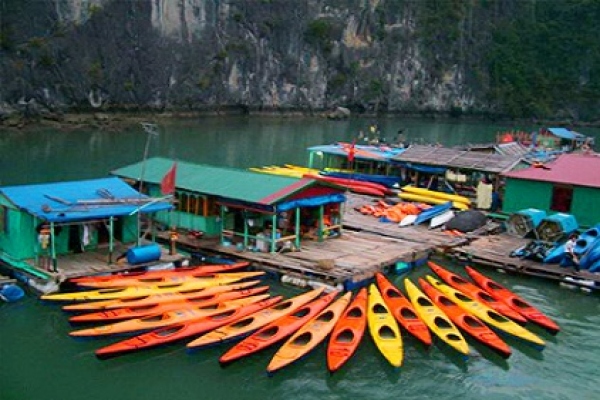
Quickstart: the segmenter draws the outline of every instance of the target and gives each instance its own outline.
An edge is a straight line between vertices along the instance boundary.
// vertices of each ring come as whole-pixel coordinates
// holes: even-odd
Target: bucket
[[[128,263],[133,265],[138,264],[159,260],[161,256],[161,249],[159,245],[155,244],[148,245],[140,246],[128,249],[126,255]]]

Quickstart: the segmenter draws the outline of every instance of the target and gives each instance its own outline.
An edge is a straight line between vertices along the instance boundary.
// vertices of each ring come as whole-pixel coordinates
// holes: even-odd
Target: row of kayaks
[[[77,337],[99,337],[127,334],[134,336],[98,349],[95,354],[101,359],[189,339],[186,346],[189,351],[209,346],[238,341],[218,359],[224,365],[283,342],[267,366],[267,372],[273,373],[301,358],[327,339],[326,354],[328,369],[333,372],[342,367],[355,353],[367,329],[382,356],[392,365],[398,367],[402,365],[404,356],[403,335],[404,331],[429,348],[433,335],[466,357],[470,350],[463,331],[504,357],[510,357],[511,349],[496,332],[519,339],[541,350],[545,344],[542,339],[519,324],[534,322],[555,335],[560,328],[546,316],[518,296],[471,268],[465,269],[475,284],[430,261],[430,266],[441,280],[430,276],[418,280],[418,286],[409,279],[404,280],[406,295],[381,273],[377,273],[373,284],[358,291],[353,298],[352,292],[341,293],[337,291],[324,294],[324,288],[314,289],[289,299],[268,295],[269,286],[260,286],[256,276],[243,277],[244,272],[216,272],[219,268],[206,268],[212,283],[200,289],[174,290],[170,294],[163,292],[94,301],[88,296],[69,298],[79,303],[65,305],[64,310],[83,312],[70,318],[73,323],[103,322],[103,325],[71,331],[71,335]],[[112,281],[157,279],[161,272],[154,271],[133,276],[116,276],[82,279],[76,284],[87,285],[96,279],[105,283]],[[66,300],[63,294],[42,296],[47,300]],[[237,274],[236,280],[230,281],[221,275]],[[114,290],[147,286],[127,286],[101,290]],[[198,271],[190,269],[188,273],[198,277]],[[173,275],[175,271],[165,272],[165,276]]]

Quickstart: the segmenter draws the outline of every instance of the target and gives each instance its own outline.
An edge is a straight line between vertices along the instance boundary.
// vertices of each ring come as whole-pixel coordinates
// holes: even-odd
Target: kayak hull
[[[408,298],[379,271],[376,275],[376,281],[382,296],[397,322],[413,336],[426,346],[429,347],[432,343],[431,335],[427,326],[418,316],[412,304]]]
[[[327,348],[327,364],[328,370],[332,373],[340,369],[355,353],[364,335],[367,324],[367,289],[362,287],[340,318],[334,327],[331,333]]]

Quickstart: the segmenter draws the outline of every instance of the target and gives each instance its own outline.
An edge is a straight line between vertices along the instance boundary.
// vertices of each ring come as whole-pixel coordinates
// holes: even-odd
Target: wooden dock
[[[561,267],[557,264],[546,264],[532,260],[509,256],[511,252],[526,245],[531,240],[512,236],[506,233],[496,235],[480,237],[463,246],[446,249],[445,255],[460,262],[502,270],[513,273],[553,280],[567,285],[580,287],[588,291],[600,289],[600,274],[592,273],[584,270],[577,272],[572,268]]]

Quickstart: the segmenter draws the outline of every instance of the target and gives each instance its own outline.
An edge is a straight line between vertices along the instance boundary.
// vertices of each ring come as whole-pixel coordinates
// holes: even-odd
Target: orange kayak
[[[496,299],[479,287],[456,274],[428,260],[429,267],[444,281],[449,285],[487,306],[518,323],[524,324],[528,321],[522,315],[514,310],[506,304]]]
[[[247,282],[237,283],[229,285],[213,286],[209,287],[178,292],[166,293],[129,298],[106,300],[83,303],[78,303],[66,305],[61,308],[65,311],[90,311],[107,310],[132,307],[150,307],[160,303],[175,302],[190,299],[194,299],[211,296],[215,294],[236,290],[240,290],[257,285],[260,281],[249,281]]]
[[[503,302],[522,315],[528,320],[544,328],[553,335],[557,334],[561,330],[557,324],[535,307],[508,289],[468,266],[465,269],[468,274],[480,287],[488,292],[492,296],[498,300]]]
[[[312,350],[328,336],[346,308],[352,295],[352,292],[348,292],[335,301],[310,320],[291,336],[274,355],[267,367],[267,372],[271,374],[287,366],[301,358]]]
[[[81,286],[88,286],[88,284],[108,282],[112,282],[123,279],[130,279],[149,280],[150,284],[155,282],[153,279],[171,276],[192,275],[207,275],[215,273],[219,273],[228,272],[241,269],[246,267],[251,263],[247,262],[240,262],[232,264],[206,265],[200,266],[184,267],[172,269],[136,272],[131,272],[100,276],[90,276],[74,278],[69,279],[69,282],[77,284]]]
[[[96,350],[96,356],[102,359],[112,357],[126,353],[167,344],[207,332],[245,317],[275,304],[282,300],[281,296],[275,297],[263,300],[235,309],[224,311],[214,315],[200,319],[195,321],[172,325],[154,330]]]
[[[323,292],[325,288],[318,288],[276,304],[269,308],[264,309],[256,313],[219,328],[211,331],[191,342],[187,344],[187,349],[195,349],[204,346],[217,344],[244,337],[267,324],[275,320],[291,313],[303,305],[313,300]]]
[[[418,316],[409,299],[379,271],[376,275],[376,280],[382,296],[395,318],[400,324],[405,329],[416,338],[427,346],[432,345],[432,340],[431,335],[427,326]]]
[[[149,278],[123,278],[99,282],[91,282],[79,285],[88,287],[101,289],[106,288],[135,287],[143,287],[151,285],[158,285],[194,282],[209,282],[225,278],[230,279],[241,280],[246,278],[259,276],[265,273],[261,271],[256,271],[252,272],[234,272],[212,273],[192,273],[174,274]]]
[[[263,300],[269,297],[269,294],[263,294],[223,302],[213,305],[183,309],[169,311],[140,318],[127,320],[111,324],[90,328],[78,330],[70,332],[70,335],[76,337],[91,337],[136,332],[140,332],[180,323],[189,322],[197,320],[226,311],[233,310],[249,304]]]
[[[251,355],[268,347],[291,335],[312,318],[330,304],[337,295],[339,291],[333,291],[299,308],[293,313],[278,319],[260,329],[234,346],[221,356],[219,360],[222,365],[225,365],[241,358]]]
[[[363,287],[358,293],[333,328],[327,348],[327,364],[328,370],[332,373],[340,369],[352,356],[356,351],[364,335],[367,324],[367,289]]]
[[[498,354],[504,358],[508,358],[512,352],[509,346],[495,333],[486,325],[477,318],[464,310],[442,293],[421,278],[418,279],[419,284],[426,294],[456,325],[475,339],[494,350]]]
[[[144,306],[120,308],[91,313],[82,314],[69,318],[70,322],[78,323],[85,322],[107,322],[127,319],[140,318],[151,315],[155,315],[175,310],[190,308],[197,308],[215,305],[226,301],[233,300],[266,292],[269,290],[269,286],[262,286],[257,288],[229,291],[224,291],[220,293],[199,295],[193,298],[170,302],[162,303],[156,303],[150,306]]]

